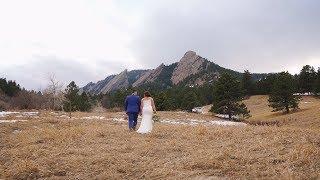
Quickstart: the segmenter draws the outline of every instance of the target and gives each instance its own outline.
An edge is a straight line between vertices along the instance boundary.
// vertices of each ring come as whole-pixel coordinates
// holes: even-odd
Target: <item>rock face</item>
[[[126,70],[117,75],[113,78],[101,89],[101,93],[105,93],[104,94],[111,91],[123,88],[127,88],[129,86],[128,75],[128,71]]]
[[[113,75],[109,76],[103,80],[99,81],[96,83],[91,82],[87,84],[87,85],[80,89],[79,93],[86,92],[92,94],[108,93],[109,92],[123,88],[126,88],[131,85],[135,82],[145,73],[149,71],[150,70],[136,70],[128,71],[126,70],[117,75]]]
[[[160,66],[155,69],[151,70],[148,71],[143,74],[137,81],[132,84],[133,87],[137,87],[145,83],[153,82],[160,74],[162,71],[165,65],[162,63]]]
[[[96,83],[91,82],[87,84],[87,85],[80,89],[80,93],[84,92],[82,91],[92,94],[97,94],[101,93],[101,91],[115,76],[116,75],[113,75],[109,76],[103,80],[99,81]]]
[[[186,78],[191,75],[197,74],[198,72],[202,70],[203,64],[205,61],[205,59],[204,59],[196,54],[196,53],[192,51],[187,51],[183,57],[182,57],[177,66],[173,72],[171,79],[172,82],[175,86]]]

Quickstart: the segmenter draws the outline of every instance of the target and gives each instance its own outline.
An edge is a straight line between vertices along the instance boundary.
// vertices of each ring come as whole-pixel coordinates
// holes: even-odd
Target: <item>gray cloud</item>
[[[144,24],[132,43],[136,57],[147,66],[156,66],[161,62],[170,63],[178,60],[186,50],[195,50],[201,55],[221,65],[241,71],[247,68],[252,71],[257,72],[265,72],[285,70],[290,64],[293,66],[298,64],[310,57],[316,57],[320,58],[320,24],[319,22],[320,12],[317,7],[320,7],[320,1],[314,0],[308,0],[304,1],[298,0],[244,0],[240,1],[236,0],[207,0],[202,1],[175,1],[175,3],[157,3],[149,8]]]

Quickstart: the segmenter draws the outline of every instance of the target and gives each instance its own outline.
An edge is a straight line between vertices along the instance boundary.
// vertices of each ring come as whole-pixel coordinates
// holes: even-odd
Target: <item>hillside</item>
[[[245,100],[245,104],[247,105],[248,109],[250,109],[252,116],[248,121],[249,123],[254,124],[267,124],[281,126],[283,125],[288,126],[292,126],[308,128],[313,129],[320,129],[320,99],[315,97],[307,96],[303,97],[300,103],[300,110],[291,113],[286,115],[280,112],[275,113],[270,111],[272,110],[268,105],[267,96],[252,96],[249,100]]]
[[[80,90],[92,94],[104,94],[118,89],[131,87],[151,86],[164,89],[174,86],[181,85],[196,86],[200,86],[204,84],[212,83],[217,80],[221,73],[227,72],[232,74],[237,77],[241,77],[242,73],[227,69],[220,66],[204,58],[192,51],[187,51],[178,62],[168,65],[161,64],[157,68],[149,70],[136,70],[128,71],[126,70],[116,75],[112,75],[107,77],[103,80],[99,81],[96,83],[90,82]],[[256,80],[262,78],[267,74],[252,74],[252,77]]]
[[[220,120],[208,115],[179,112],[159,112],[161,122],[156,122],[154,131],[148,135],[141,135],[127,131],[127,121],[123,113],[114,113],[103,110],[91,113],[74,113],[70,120],[67,113],[43,111],[4,115],[0,116],[0,156],[0,179],[33,179],[37,178],[52,179],[74,179],[78,178],[89,179],[211,179],[317,179],[320,175],[320,100],[307,97],[303,98],[300,111],[287,115],[270,112],[266,104],[267,96],[254,96],[245,102],[252,112],[253,117],[249,119],[247,125],[222,125]],[[260,123],[278,121],[278,124],[274,123]]]

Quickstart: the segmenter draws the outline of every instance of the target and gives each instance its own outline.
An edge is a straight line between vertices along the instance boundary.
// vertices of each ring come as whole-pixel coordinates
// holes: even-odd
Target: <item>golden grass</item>
[[[317,99],[306,99],[315,102],[302,105],[300,111],[287,115],[275,115],[264,110],[268,107],[261,105],[266,97],[253,97],[245,103],[250,107],[260,107],[252,110],[253,117],[248,122],[267,121],[278,121],[282,123],[278,126],[263,126],[251,125],[239,127],[171,125],[156,123],[154,131],[148,135],[142,135],[128,131],[126,122],[115,122],[108,119],[114,117],[122,117],[122,113],[75,113],[73,119],[65,118],[60,118],[47,112],[42,112],[39,119],[31,118],[28,122],[7,123],[0,124],[0,179],[30,179],[34,178],[73,179],[202,179],[210,178],[215,179],[315,179],[320,178],[320,116],[315,116],[320,107]],[[214,118],[207,115],[199,115],[187,113],[171,112],[159,112],[160,118],[185,119],[190,118],[208,120]],[[105,120],[84,120],[80,117],[105,115]],[[17,134],[15,130],[21,130]],[[315,113],[311,115],[307,113]]]
[[[250,123],[261,123],[281,125],[310,128],[315,129],[320,129],[320,99],[312,97],[303,97],[300,103],[300,109],[296,111],[292,112],[288,114],[285,114],[281,112],[276,112],[278,113],[271,112],[272,110],[268,105],[267,96],[254,96],[244,102],[251,111],[252,117],[247,121]]]

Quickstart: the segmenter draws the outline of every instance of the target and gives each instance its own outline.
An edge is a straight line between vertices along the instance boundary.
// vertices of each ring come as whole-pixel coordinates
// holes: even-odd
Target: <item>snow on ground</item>
[[[126,122],[127,120],[123,118],[113,118],[110,120],[114,121],[121,122]]]
[[[190,125],[211,125],[228,126],[243,126],[247,124],[245,123],[240,122],[236,122],[221,120],[217,120],[207,121],[201,120],[189,119],[181,121],[182,120],[176,120],[164,119],[159,121],[162,123],[173,124]]]
[[[209,121],[192,119],[180,120],[174,119],[176,120],[168,119],[162,119],[158,122],[166,124],[181,125],[204,125],[211,126],[209,125],[227,126],[243,126],[247,124],[245,123],[240,122],[236,122],[221,120],[215,120]],[[118,122],[127,122],[127,119],[123,118],[114,118],[110,119],[107,120],[110,120]]]
[[[87,119],[88,120],[97,119],[101,120],[106,118],[102,116],[89,116],[87,117],[83,117],[80,119]]]
[[[0,117],[4,117],[8,115],[14,114],[18,114],[20,112],[13,112],[5,111],[1,111],[0,113]]]
[[[11,123],[20,122],[24,122],[28,120],[0,120],[0,123]]]
[[[313,102],[309,102],[307,101],[302,103],[307,104],[311,103]]]
[[[40,113],[38,112],[15,112],[5,111],[1,111],[0,113],[0,117],[3,117],[14,114],[18,114],[17,115],[16,117],[31,116],[36,116]]]
[[[228,115],[224,114],[217,114],[214,116],[220,118],[224,119],[228,119],[230,117]],[[239,119],[239,117],[237,116],[232,116],[232,119]]]
[[[211,124],[214,125],[230,126],[245,126],[246,124],[247,123],[239,122],[226,121],[220,120],[216,120],[218,121],[210,121]]]
[[[187,115],[184,117],[180,117],[180,115],[178,115],[178,119],[171,119],[167,118],[159,120],[159,123],[171,124],[180,125],[209,125],[230,126],[242,126],[247,124],[240,122],[235,122],[224,120],[213,120],[209,121],[193,119],[187,118],[191,116]],[[72,119],[94,120],[109,120],[119,122],[127,122],[127,119],[124,117],[114,117],[110,119],[103,116],[87,116],[83,117],[72,117]],[[16,114],[17,119],[18,118],[29,117],[37,118],[39,114],[39,112],[6,112],[2,111],[1,113],[0,111],[0,117],[5,117],[12,114]],[[0,123],[13,123],[22,121],[22,122],[27,120],[0,120]],[[70,118],[65,114],[59,114],[52,112],[50,113],[55,115],[59,118]],[[215,117],[222,118],[228,118],[226,117],[228,116],[219,114]],[[141,117],[139,117],[139,121],[141,121]],[[177,112],[180,113],[185,113],[183,112]]]
[[[22,115],[29,116],[36,116],[40,113],[36,111],[37,112],[22,112]]]

